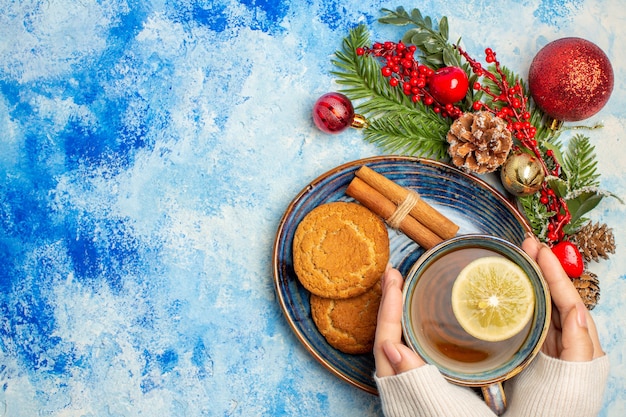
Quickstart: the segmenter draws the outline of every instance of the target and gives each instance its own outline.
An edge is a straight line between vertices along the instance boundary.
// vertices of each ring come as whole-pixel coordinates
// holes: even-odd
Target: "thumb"
[[[395,372],[397,374],[403,373],[419,367],[426,363],[413,351],[405,345],[401,343],[394,343],[389,340],[383,341],[382,348],[384,353]]]
[[[563,361],[580,362],[592,360],[594,351],[593,343],[589,332],[587,320],[587,310],[582,302],[577,302],[567,315],[562,326],[562,342],[563,348],[560,357]]]

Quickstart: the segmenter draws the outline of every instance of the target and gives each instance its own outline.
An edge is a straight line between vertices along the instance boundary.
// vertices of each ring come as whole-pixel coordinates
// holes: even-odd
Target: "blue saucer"
[[[373,377],[374,369],[373,355],[351,355],[343,353],[330,346],[316,328],[310,315],[309,293],[300,284],[293,270],[292,253],[292,243],[296,228],[305,215],[318,205],[334,201],[354,201],[344,193],[355,173],[364,164],[403,186],[418,192],[422,198],[460,226],[459,234],[479,233],[497,236],[520,245],[530,228],[525,218],[507,198],[486,182],[444,163],[428,159],[400,156],[381,156],[349,162],[325,173],[306,186],[289,204],[279,224],[273,250],[273,271],[275,288],[279,302],[287,320],[299,340],[315,359],[336,376],[357,387],[373,394],[378,394]],[[390,262],[405,276],[424,250],[400,232],[390,229]]]

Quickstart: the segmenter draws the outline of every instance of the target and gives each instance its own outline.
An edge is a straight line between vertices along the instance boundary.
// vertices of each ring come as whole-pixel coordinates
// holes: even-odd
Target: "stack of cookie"
[[[320,205],[307,214],[296,229],[293,245],[293,259],[295,272],[300,282],[310,293],[311,314],[318,329],[331,346],[345,353],[360,354],[371,352],[375,334],[377,314],[381,295],[380,280],[389,261],[389,240],[387,228],[382,219],[360,204],[351,202],[333,202]]]

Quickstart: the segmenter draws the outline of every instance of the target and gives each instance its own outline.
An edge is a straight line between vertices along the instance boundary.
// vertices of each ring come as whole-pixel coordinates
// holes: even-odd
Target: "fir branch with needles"
[[[437,121],[424,120],[416,121],[416,119],[403,117],[395,114],[389,114],[373,120],[365,132],[364,139],[370,143],[374,143],[392,153],[411,155],[417,155],[442,160],[449,158],[447,151],[447,143],[445,140],[445,134],[449,128],[448,126],[443,126]],[[434,135],[432,133],[443,127],[440,134]],[[406,140],[412,138],[414,140]]]
[[[419,60],[430,67],[436,69],[448,66],[462,68],[468,76],[470,86],[479,79],[472,71],[469,64],[462,59],[457,47],[449,41],[449,23],[445,15],[437,22],[428,16],[423,16],[420,10],[415,8],[409,13],[401,6],[393,10],[384,8],[380,11],[386,14],[378,19],[379,23],[400,26],[413,26],[402,35],[402,42],[416,46],[420,50]],[[469,88],[465,99],[457,105],[464,110],[470,110],[473,102],[480,99],[481,93]],[[457,39],[456,45],[460,44],[461,39]]]
[[[398,89],[390,87],[386,79],[380,76],[380,66],[374,57],[356,55],[357,48],[370,44],[369,33],[365,25],[360,25],[350,31],[349,35],[343,40],[342,47],[331,61],[337,69],[331,72],[335,76],[341,92],[354,102],[356,111],[367,118],[370,124],[364,129],[364,139],[378,146],[385,151],[392,153],[400,151],[410,155],[429,156],[443,159],[447,154],[447,143],[445,139],[451,120],[443,118],[421,102],[415,103]]]
[[[547,227],[549,220],[556,213],[548,211],[545,205],[541,203],[536,193],[528,196],[518,197],[519,204],[526,217],[533,232],[540,240],[545,240],[548,231]]]
[[[594,149],[588,137],[580,134],[574,136],[569,140],[567,154],[564,160],[563,167],[570,182],[571,189],[578,189],[584,187],[596,187],[600,185],[599,181],[600,175],[597,170],[597,162]]]
[[[621,201],[620,198],[613,194],[600,189],[600,174],[597,169],[597,161],[594,147],[591,143],[589,137],[579,134],[574,136],[569,140],[567,151],[564,158],[563,170],[568,183],[567,195],[565,197],[572,216],[572,220],[565,231],[568,235],[574,233],[590,220],[585,215],[595,208],[602,200],[605,196],[611,196],[616,198]]]

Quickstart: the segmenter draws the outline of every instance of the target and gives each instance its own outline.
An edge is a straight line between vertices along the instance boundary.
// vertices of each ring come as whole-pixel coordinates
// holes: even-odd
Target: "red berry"
[[[355,112],[352,103],[346,96],[340,93],[333,92],[322,95],[316,102],[313,108],[313,119],[316,126],[323,132],[333,134],[341,132],[350,126],[354,122]]]
[[[454,103],[465,98],[469,85],[467,74],[460,67],[446,67],[438,69],[429,79],[428,86],[431,94],[437,102],[444,105],[450,103]]]
[[[552,251],[558,259],[566,273],[571,278],[577,278],[582,275],[584,268],[584,263],[579,249],[572,243],[568,241],[562,241],[552,247]]]

